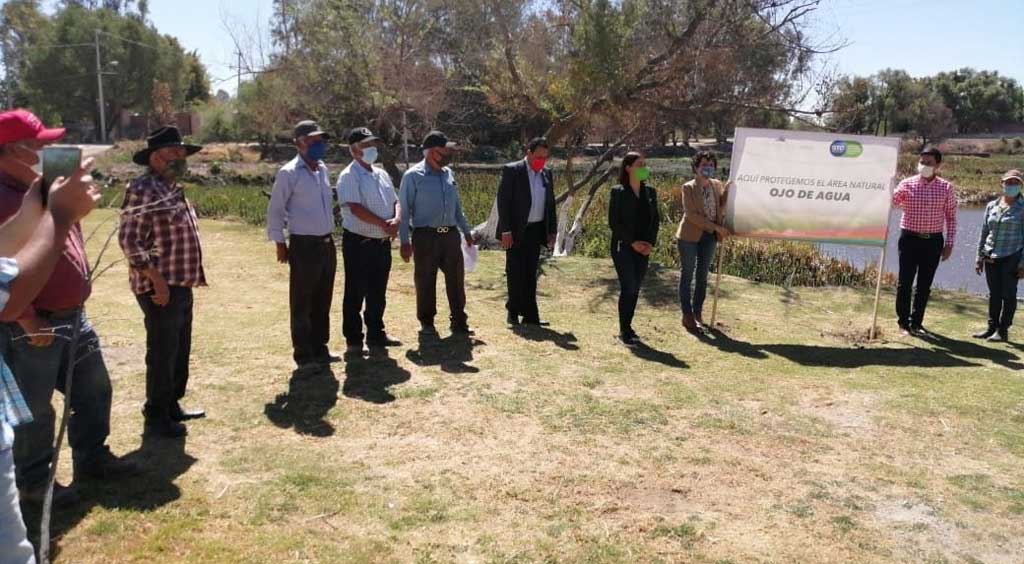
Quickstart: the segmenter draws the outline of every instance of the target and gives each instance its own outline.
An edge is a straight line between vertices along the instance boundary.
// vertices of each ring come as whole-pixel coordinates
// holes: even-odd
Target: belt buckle
[[[449,232],[449,227],[445,226],[443,226],[437,228],[437,232],[443,234],[445,234]]]

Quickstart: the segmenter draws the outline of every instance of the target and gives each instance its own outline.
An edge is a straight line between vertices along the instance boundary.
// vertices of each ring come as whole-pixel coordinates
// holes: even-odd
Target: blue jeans
[[[35,564],[34,549],[27,539],[27,534],[20,509],[18,491],[16,484],[12,449],[0,449],[0,564]],[[5,421],[0,421],[0,433],[8,434],[13,432]]]
[[[717,239],[714,233],[704,232],[697,242],[678,241],[678,247],[681,259],[681,276],[678,290],[680,305],[684,314],[701,314],[706,295],[708,274],[710,269],[717,244]]]
[[[104,450],[110,427],[112,390],[108,372],[101,353],[99,339],[83,312],[68,316],[45,319],[54,329],[56,336],[52,343],[45,347],[32,346],[17,322],[4,324],[0,331],[6,341],[4,358],[13,374],[35,420],[17,427],[13,451],[19,485],[24,489],[39,486],[47,478],[53,455],[56,415],[51,402],[55,389],[63,393],[75,315],[82,315],[82,322],[75,365],[72,371],[74,383],[71,396],[72,411],[68,427],[68,440],[75,461],[83,462]]]

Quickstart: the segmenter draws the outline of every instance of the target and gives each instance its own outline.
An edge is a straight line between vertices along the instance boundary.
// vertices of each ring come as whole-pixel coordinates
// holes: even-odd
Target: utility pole
[[[240,89],[241,82],[242,62],[242,55],[240,50],[236,50],[237,58],[237,64],[236,71],[237,75],[236,98]]]
[[[408,137],[407,116],[406,112],[403,108],[402,115],[402,123],[403,131],[402,136],[403,142],[404,162],[405,160],[406,170],[409,166],[409,158],[408,145],[409,141]]]
[[[100,143],[106,143],[106,130],[105,107],[103,89],[100,44],[100,29],[95,29],[95,36],[96,67],[98,90],[98,106],[100,121]]]

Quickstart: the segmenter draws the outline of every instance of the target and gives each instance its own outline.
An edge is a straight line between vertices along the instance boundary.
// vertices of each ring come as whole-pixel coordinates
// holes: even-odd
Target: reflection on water
[[[987,295],[988,292],[984,277],[976,274],[974,268],[984,212],[984,208],[961,208],[958,213],[957,235],[953,254],[949,260],[940,264],[933,287],[938,288],[964,291],[978,295]],[[877,248],[822,244],[818,246],[828,255],[843,259],[860,268],[870,264],[877,264],[881,250]],[[890,219],[890,231],[885,268],[885,272],[898,273],[898,262],[897,243],[899,236],[899,222],[902,215],[902,210],[893,210]]]

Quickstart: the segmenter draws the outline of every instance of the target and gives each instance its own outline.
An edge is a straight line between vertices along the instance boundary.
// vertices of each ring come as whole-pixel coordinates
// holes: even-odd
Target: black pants
[[[899,259],[899,270],[896,303],[896,311],[900,327],[918,327],[922,325],[934,277],[940,261],[945,239],[941,236],[924,239],[904,232],[898,241]],[[913,286],[916,277],[916,288]]]
[[[378,239],[368,238],[346,230],[343,235],[342,248],[345,275],[343,305],[343,321],[342,330],[348,345],[361,345],[364,339],[363,326],[365,317],[366,336],[369,341],[384,339],[385,335],[383,317],[386,306],[386,293],[392,262],[390,239]],[[361,314],[365,300],[365,316]]]
[[[987,284],[990,292],[989,297],[989,326],[1005,331],[1012,325],[1013,318],[1017,307],[1018,269],[1021,259],[1021,251],[1013,255],[997,259],[992,262],[986,262],[984,266]]]
[[[649,258],[637,252],[629,245],[622,241],[613,241],[611,252],[613,261],[620,285],[620,295],[618,303],[618,310],[620,334],[627,334],[632,332],[632,322],[639,297],[641,286],[649,264]]]
[[[527,225],[521,240],[514,241],[514,246],[506,251],[506,274],[508,293],[506,308],[510,314],[521,316],[527,321],[539,321],[539,312],[537,302],[537,275],[541,247],[547,244],[547,235],[544,222],[535,222]]]
[[[451,226],[446,233],[439,233],[435,228],[417,228],[413,234],[414,260],[414,278],[416,290],[417,316],[422,325],[433,325],[436,312],[436,293],[437,273],[439,269],[444,273],[446,290],[450,309],[450,321],[453,326],[465,326],[468,320],[465,311],[464,265],[461,244],[461,235],[457,228]]]
[[[185,395],[189,374],[189,363],[191,348],[193,312],[193,293],[191,288],[171,286],[168,304],[161,307],[152,301],[152,292],[135,296],[143,312],[147,336],[146,368],[146,398],[145,413],[147,418],[159,419],[168,417],[173,405]]]
[[[290,268],[289,289],[289,298],[291,322],[291,334],[294,352],[294,360],[300,365],[328,357],[328,345],[330,337],[330,311],[332,303],[337,263],[337,254],[333,238],[330,234],[323,236],[309,236],[293,235],[289,237],[289,250],[288,259]]]

